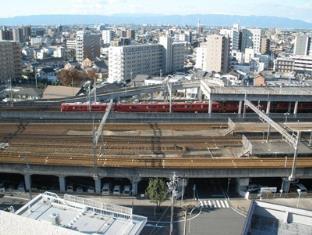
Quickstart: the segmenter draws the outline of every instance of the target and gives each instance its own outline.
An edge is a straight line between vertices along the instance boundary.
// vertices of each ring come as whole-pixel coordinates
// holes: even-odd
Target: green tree
[[[152,202],[156,204],[157,208],[159,208],[161,204],[161,203],[165,201],[167,197],[167,188],[166,184],[164,180],[159,178],[151,178],[150,180],[149,178],[149,183],[147,189],[146,188],[146,193],[148,197]]]

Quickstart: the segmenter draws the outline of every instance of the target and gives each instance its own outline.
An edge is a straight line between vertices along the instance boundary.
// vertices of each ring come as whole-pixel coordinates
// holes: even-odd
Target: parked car
[[[126,196],[130,196],[131,192],[131,186],[129,185],[128,185],[124,186],[124,188],[122,194]]]
[[[113,195],[120,195],[121,193],[121,186],[119,185],[115,185],[113,191]]]
[[[89,188],[88,186],[87,192],[90,193],[95,193],[95,191],[94,187],[90,186]]]
[[[83,187],[79,186],[76,188],[76,193],[83,193],[84,192]]]
[[[71,193],[75,192],[74,191],[74,189],[72,185],[68,185],[66,188],[66,192]]]
[[[111,188],[109,183],[105,183],[102,188],[102,195],[110,195],[111,192],[110,189]]]
[[[4,194],[6,190],[5,189],[4,183],[0,183],[0,194]]]
[[[17,189],[19,193],[20,192],[25,192],[24,182],[21,181],[18,185]]]

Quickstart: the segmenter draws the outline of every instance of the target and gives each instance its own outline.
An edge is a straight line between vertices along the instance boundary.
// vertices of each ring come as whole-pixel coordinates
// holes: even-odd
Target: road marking
[[[229,203],[228,204],[227,200],[202,200],[204,201],[199,201],[200,207],[205,208],[230,208]]]
[[[209,207],[212,207],[212,204],[210,200],[208,201]]]

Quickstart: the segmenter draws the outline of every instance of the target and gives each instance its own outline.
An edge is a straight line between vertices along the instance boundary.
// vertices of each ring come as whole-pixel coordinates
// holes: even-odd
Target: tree
[[[150,180],[149,178],[149,183],[147,189],[146,188],[146,193],[148,197],[152,202],[156,203],[157,208],[159,208],[161,204],[161,203],[165,201],[167,197],[167,187],[164,180],[159,178],[151,178]]]

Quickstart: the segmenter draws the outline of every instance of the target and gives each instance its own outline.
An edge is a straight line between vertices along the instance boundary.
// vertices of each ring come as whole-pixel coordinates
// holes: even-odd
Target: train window
[[[162,109],[165,109],[165,105],[161,106],[164,108]]]

